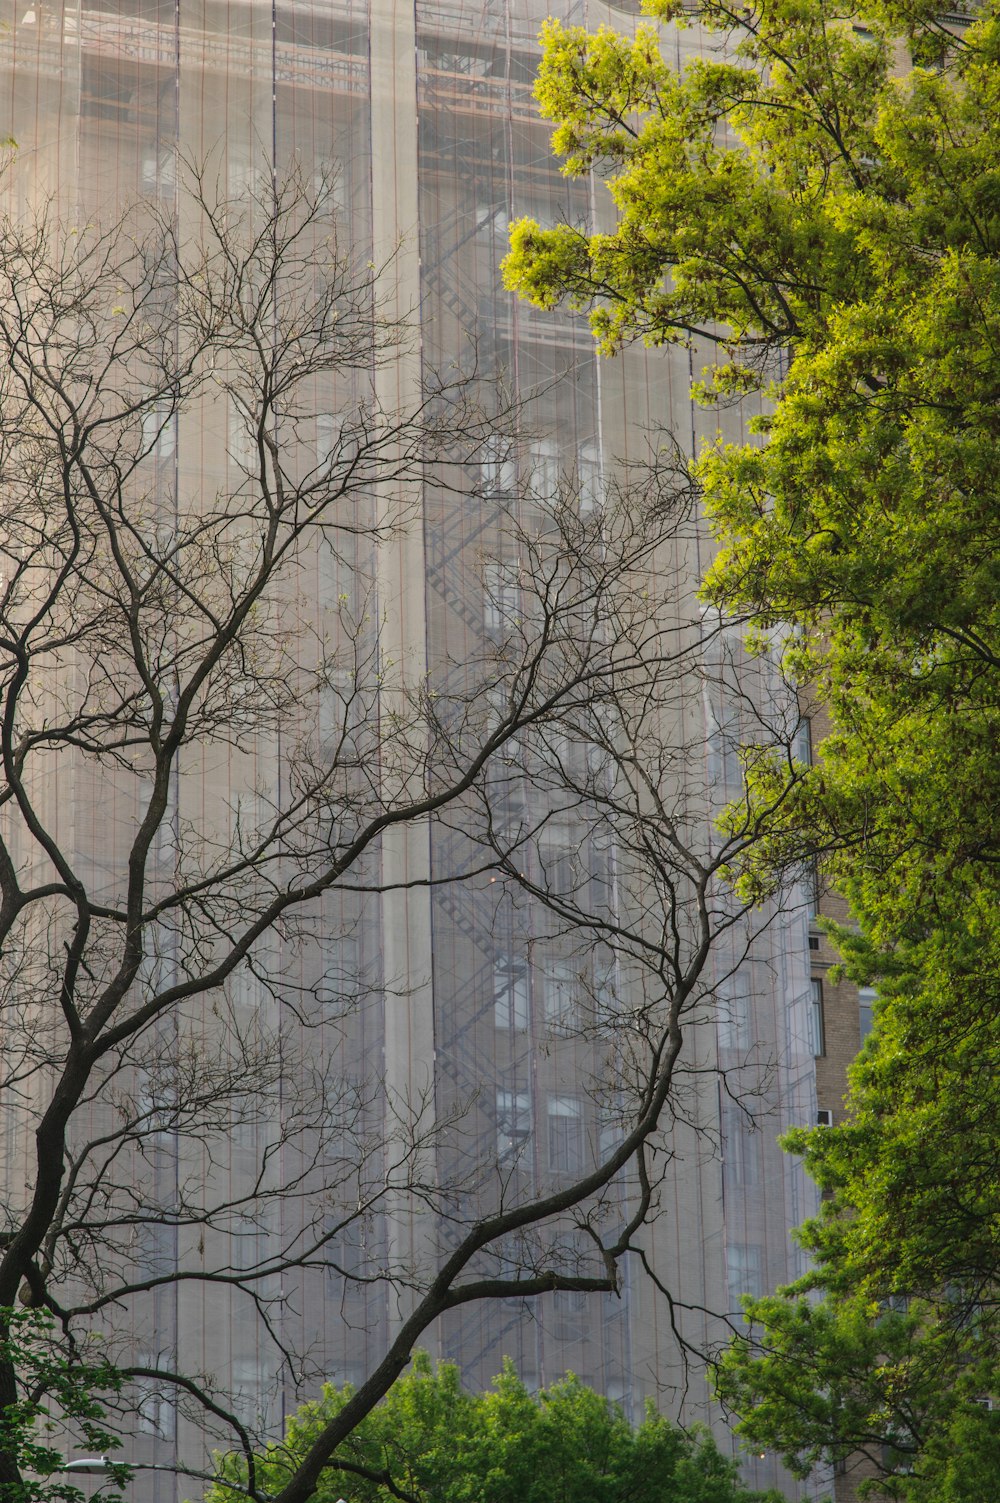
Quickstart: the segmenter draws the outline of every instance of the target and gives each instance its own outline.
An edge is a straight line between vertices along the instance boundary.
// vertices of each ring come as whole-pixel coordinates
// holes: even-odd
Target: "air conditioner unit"
[[[816,1110],[816,1126],[832,1127],[834,1124],[833,1112],[829,1109],[821,1109]]]

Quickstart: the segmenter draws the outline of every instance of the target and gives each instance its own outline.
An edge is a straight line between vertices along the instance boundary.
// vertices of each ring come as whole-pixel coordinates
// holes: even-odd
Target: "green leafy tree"
[[[839,1462],[859,1453],[877,1470],[872,1486],[916,1503],[977,1503],[992,1493],[985,1480],[999,1475],[1000,1415],[988,1407],[1000,1389],[1000,1301],[997,1289],[997,1142],[1000,1135],[1000,1057],[995,1016],[996,930],[982,937],[980,978],[955,950],[961,939],[956,925],[944,925],[918,945],[899,945],[895,973],[884,975],[880,1027],[852,1071],[852,1118],[842,1128],[790,1133],[785,1146],[806,1155],[807,1166],[826,1192],[822,1215],[801,1232],[815,1260],[813,1271],[796,1285],[745,1305],[752,1329],[727,1352],[720,1374],[721,1395],[741,1418],[739,1428],[749,1443],[776,1447],[793,1470],[805,1473],[822,1457]],[[854,936],[852,963],[871,965],[871,948]]]
[[[0,1439],[5,1450],[16,1457],[25,1480],[0,1484],[3,1503],[80,1503],[85,1496],[65,1468],[69,1452],[75,1446],[104,1457],[122,1444],[107,1423],[107,1406],[122,1389],[122,1378],[113,1365],[57,1340],[52,1319],[38,1310],[9,1308],[2,1311],[3,1336],[0,1340],[0,1355],[19,1375],[16,1391],[0,1410]],[[94,1503],[117,1503],[131,1472],[128,1466],[107,1461],[107,1483],[89,1494]]]
[[[401,1378],[330,1459],[317,1487],[316,1503],[332,1503],[348,1488],[353,1503],[582,1503],[778,1503],[779,1494],[748,1491],[738,1479],[736,1462],[724,1457],[707,1431],[687,1435],[649,1408],[642,1424],[634,1430],[619,1409],[573,1375],[533,1396],[507,1362],[492,1391],[473,1395],[462,1388],[458,1368],[443,1363],[434,1371],[426,1354],[417,1354],[412,1370]],[[352,1391],[326,1387],[319,1402],[305,1406],[289,1423],[284,1442],[255,1460],[255,1487],[274,1494],[332,1416],[344,1406]],[[208,1503],[236,1503],[247,1480],[246,1458],[233,1456],[222,1461],[222,1480],[208,1493]]]
[[[695,8],[703,24],[725,34],[726,53],[697,59],[679,76],[663,58],[653,28],[640,26],[634,39],[548,24],[538,96],[568,174],[603,173],[619,215],[609,235],[517,222],[505,268],[507,283],[538,304],[585,307],[605,352],[639,337],[653,343],[711,340],[712,360],[699,390],[707,402],[759,390],[770,404],[757,426],[767,442],[708,445],[696,468],[721,547],[705,588],[718,603],[752,613],[764,628],[793,621],[799,629],[790,658],[802,681],[817,678],[835,720],[822,765],[787,805],[783,855],[828,844],[846,850],[837,867],[876,942],[926,930],[927,903],[995,864],[997,584],[1000,579],[997,348],[1000,331],[1000,135],[1000,24],[995,3],[980,6],[976,22],[953,37],[925,4],[831,6],[818,0],[772,0],[737,10],[711,0]],[[652,15],[681,21],[677,5],[651,0]],[[905,55],[934,62],[898,77]]]
[[[611,234],[514,224],[506,281],[537,304],[584,309],[606,354],[633,340],[688,343],[709,361],[696,393],[709,405],[759,393],[767,411],[748,444],[709,443],[695,465],[720,548],[704,585],[708,598],[757,622],[761,651],[783,636],[785,663],[828,708],[833,728],[813,767],[801,766],[764,843],[731,875],[748,898],[817,854],[849,900],[861,929],[836,932],[851,976],[880,986],[879,1026],[852,1077],[853,1121],[846,1127],[790,1137],[827,1193],[823,1216],[802,1233],[817,1262],[809,1280],[747,1308],[755,1327],[723,1367],[723,1388],[752,1442],[777,1447],[800,1469],[862,1449],[882,1471],[880,1486],[923,1503],[981,1499],[995,1491],[997,1430],[981,1398],[1000,1393],[997,1273],[1000,1248],[1000,1020],[1000,754],[1000,384],[1000,11],[988,0],[960,22],[926,0],[836,6],[816,0],[760,0],[753,6],[651,2],[646,11],[660,23],[703,24],[720,44],[676,74],[649,25],[630,38],[549,24],[537,95],[569,174],[602,174],[618,214]],[[788,750],[752,762],[751,795],[763,802],[792,764]]]

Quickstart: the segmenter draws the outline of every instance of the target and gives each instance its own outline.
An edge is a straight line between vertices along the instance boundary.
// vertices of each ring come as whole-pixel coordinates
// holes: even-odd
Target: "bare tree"
[[[311,1274],[340,1290],[392,1289],[395,1313],[371,1370],[282,1490],[279,1503],[306,1500],[343,1439],[388,1389],[429,1324],[478,1300],[617,1290],[620,1266],[655,1207],[666,1123],[685,1112],[684,1036],[711,1007],[721,948],[733,967],[763,923],[719,878],[760,835],[760,812],[713,827],[702,752],[683,725],[707,635],[682,587],[693,502],[678,467],[658,462],[580,516],[571,475],[557,494],[497,500],[497,530],[479,554],[484,623],[461,658],[393,662],[385,626],[393,605],[386,562],[414,524],[422,484],[460,505],[517,437],[518,414],[465,377],[427,379],[416,408],[396,411],[379,398],[378,367],[407,358],[412,332],[380,313],[378,271],[338,249],[319,199],[291,180],[241,207],[219,200],[196,172],[176,220],[142,209],[75,231],[49,219],[0,223],[0,653],[2,762],[0,860],[0,1019],[10,1164],[0,1261],[0,1307],[48,1310],[69,1363],[86,1359],[93,1332],[130,1385],[109,1402],[116,1423],[179,1406],[208,1438],[246,1451],[248,1496],[256,1498],[253,1407],[157,1344],[166,1292],[235,1290],[274,1346],[285,1388],[309,1387],[317,1365],[277,1317]],[[398,979],[363,970],[355,943],[372,905],[416,885],[477,895],[482,911],[543,914],[535,929],[580,982],[564,1005],[554,985],[550,1028],[568,1042],[603,1129],[568,1149],[559,1173],[538,1173],[518,1095],[400,1084],[365,1040]],[[436,839],[437,860],[414,873],[398,855],[398,831]],[[33,1380],[5,1346],[0,1400],[11,1405]],[[0,1488],[20,1485],[14,1443],[0,1447]],[[177,1463],[198,1476],[204,1452]]]

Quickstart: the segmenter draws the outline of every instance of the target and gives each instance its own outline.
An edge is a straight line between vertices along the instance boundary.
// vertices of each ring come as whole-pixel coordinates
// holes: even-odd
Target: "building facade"
[[[507,521],[530,535],[558,491],[569,489],[582,516],[597,516],[622,464],[643,465],[666,431],[689,453],[722,423],[742,433],[740,413],[705,414],[688,397],[698,351],[636,352],[602,366],[582,324],[520,305],[500,289],[498,271],[511,218],[591,224],[605,211],[599,187],[561,179],[532,98],[539,26],[551,8],[534,0],[131,0],[4,0],[0,18],[1,132],[18,142],[2,191],[14,216],[48,205],[68,226],[145,201],[184,228],[186,173],[197,167],[223,200],[252,202],[275,176],[291,171],[325,198],[338,239],[379,268],[383,317],[405,320],[415,336],[373,374],[385,410],[418,404],[430,374],[454,368],[528,403],[516,429],[465,467],[463,486],[427,476],[408,524],[376,540],[377,518],[351,545],[313,559],[297,607],[303,630],[319,630],[326,614],[380,621],[379,651],[414,674],[462,676],[518,608],[504,560]],[[347,888],[329,898],[300,968],[368,1001],[351,1016],[304,1031],[267,984],[267,959],[226,993],[300,1060],[302,1098],[321,1076],[356,1083],[374,1159],[393,1103],[422,1101],[425,1123],[463,1125],[436,1138],[436,1180],[473,1185],[476,1159],[540,1183],[578,1173],[613,1125],[592,1086],[608,1056],[583,1023],[589,1003],[632,984],[590,946],[585,957],[544,906],[469,868],[466,828],[415,826],[379,844],[370,898]],[[695,1034],[685,1092],[664,1137],[656,1219],[637,1240],[675,1308],[631,1256],[619,1298],[550,1294],[532,1304],[477,1302],[442,1319],[427,1340],[434,1355],[460,1362],[469,1383],[485,1387],[508,1355],[533,1387],[571,1369],[637,1415],[648,1396],[670,1413],[719,1425],[695,1354],[718,1347],[746,1292],[761,1293],[800,1271],[789,1231],[814,1209],[812,1188],[774,1143],[782,1128],[816,1119],[817,992],[810,990],[808,907],[794,904],[719,945],[710,1011]],[[398,1228],[384,1202],[335,1231],[299,1269],[247,1284],[199,1282],[198,1269],[267,1267],[269,1237],[289,1246],[317,1224],[317,1210],[276,1205],[272,1224],[244,1209],[263,1162],[288,1181],[303,1173],[281,1125],[295,1110],[287,1093],[273,1110],[247,1113],[193,1156],[147,1111],[143,1194],[169,1208],[185,1176],[206,1178],[235,1208],[208,1239],[164,1216],[125,1249],[155,1285],[107,1320],[148,1369],[215,1374],[245,1420],[272,1432],[321,1379],[358,1383],[405,1315],[405,1301],[366,1275],[394,1237],[441,1252],[452,1233],[439,1209]],[[704,671],[686,686],[679,715],[707,830],[712,806],[740,787],[739,719],[747,703],[766,706],[782,689],[710,623]],[[150,447],[162,504],[243,483],[246,424],[224,395],[214,416],[172,417]],[[177,822],[275,793],[285,776],[281,736],[261,734],[242,756],[187,768],[179,784]],[[552,891],[603,884],[606,911],[616,902],[616,857],[573,812],[547,806],[528,859]],[[133,1454],[143,1465],[201,1464],[199,1429],[172,1387],[149,1376],[139,1384]],[[73,840],[93,854],[109,839],[101,791],[83,781],[59,792],[79,809]],[[708,543],[693,525],[663,569],[689,614]],[[341,429],[344,394],[317,391],[310,433],[317,456]],[[593,4],[553,5],[569,21],[630,26],[633,14]],[[806,1496],[767,1456],[747,1462],[747,1480]],[[159,1503],[189,1494],[193,1484],[153,1470],[142,1493]],[[692,30],[678,46],[696,52],[704,41]],[[333,1129],[316,1153],[338,1153]]]

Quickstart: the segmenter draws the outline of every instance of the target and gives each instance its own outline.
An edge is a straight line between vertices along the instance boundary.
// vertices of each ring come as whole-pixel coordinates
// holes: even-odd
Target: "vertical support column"
[[[373,259],[380,268],[379,293],[383,316],[417,322],[420,302],[420,265],[418,228],[416,42],[414,0],[371,0],[370,18],[372,203]],[[416,1119],[416,1129],[423,1137],[434,1129],[434,1039],[430,889],[416,886],[386,892],[381,903],[385,997],[385,1080],[388,1153],[403,1121]],[[382,721],[386,738],[392,737],[392,711],[408,717],[407,698],[422,684],[427,670],[424,529],[421,488],[415,485],[389,487],[379,499],[380,524],[390,532],[380,546],[377,568],[383,681]],[[429,1267],[436,1248],[435,1221],[427,1209],[418,1210],[403,1191],[389,1211],[389,1260],[418,1278]],[[419,882],[430,875],[429,826],[405,824],[388,831],[382,843],[382,878],[386,884]],[[410,350],[375,372],[376,392],[386,411],[415,410],[421,391],[419,342],[415,332]],[[410,783],[386,739],[386,775],[402,798],[420,793],[421,777],[417,766]],[[389,1339],[408,1314],[412,1295],[400,1287],[390,1302]],[[430,1150],[407,1163],[407,1178],[417,1172],[425,1182],[434,1178],[433,1154]]]

